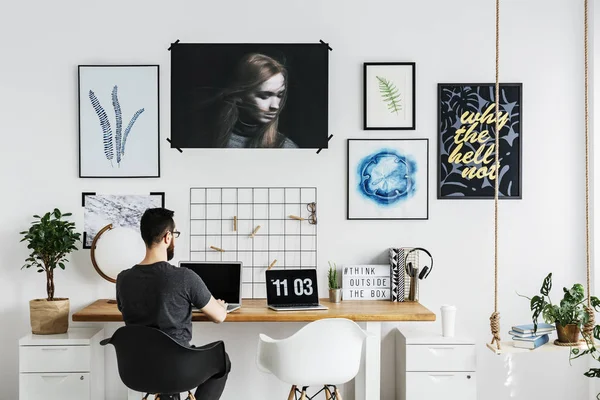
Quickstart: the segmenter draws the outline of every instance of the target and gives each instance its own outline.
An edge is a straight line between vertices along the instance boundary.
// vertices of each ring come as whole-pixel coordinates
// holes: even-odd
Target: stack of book
[[[537,330],[534,335],[534,328],[533,324],[530,324],[513,326],[509,334],[512,335],[513,343],[514,347],[516,348],[535,349],[545,344],[549,341],[549,334],[555,330],[555,326],[544,323],[538,323]]]

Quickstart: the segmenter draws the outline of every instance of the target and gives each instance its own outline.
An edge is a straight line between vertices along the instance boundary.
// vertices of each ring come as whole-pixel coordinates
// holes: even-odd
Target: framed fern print
[[[414,130],[416,117],[415,100],[415,78],[416,66],[414,62],[377,62],[373,63],[364,63],[364,130]]]
[[[495,156],[495,84],[491,83],[477,84],[438,84],[438,199],[494,199],[494,180],[496,175]],[[522,122],[523,112],[521,83],[501,83],[500,88],[499,120],[500,130],[500,166],[499,199],[522,199]]]
[[[79,105],[79,177],[84,178],[147,178],[160,177],[159,121],[159,65],[80,65],[78,71]]]

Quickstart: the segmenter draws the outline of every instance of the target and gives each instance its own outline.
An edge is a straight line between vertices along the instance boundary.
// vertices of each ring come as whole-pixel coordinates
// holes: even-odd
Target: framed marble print
[[[429,195],[428,182],[428,166],[429,143],[428,139],[348,139],[348,192],[347,219],[369,220],[374,219],[428,220],[428,201]]]
[[[147,195],[110,195],[91,193],[82,193],[82,205],[84,208],[84,219],[83,248],[90,249],[93,241],[98,231],[110,223],[115,227],[126,227],[139,230],[141,216],[147,209],[151,208],[164,207],[165,203],[165,192],[152,192]]]

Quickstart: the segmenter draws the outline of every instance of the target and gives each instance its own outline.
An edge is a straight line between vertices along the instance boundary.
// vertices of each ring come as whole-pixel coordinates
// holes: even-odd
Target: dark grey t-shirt
[[[121,312],[126,325],[140,325],[158,328],[183,345],[188,346],[192,336],[191,310],[193,305],[201,309],[206,306],[211,298],[211,294],[199,276],[187,268],[178,268],[166,262],[160,262],[148,265],[138,265],[123,271],[117,276],[116,285],[116,293],[118,308]]]

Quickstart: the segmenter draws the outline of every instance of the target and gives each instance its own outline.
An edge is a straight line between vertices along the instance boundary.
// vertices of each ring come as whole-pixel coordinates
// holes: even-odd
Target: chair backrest
[[[129,388],[136,391],[150,393],[178,393],[194,389],[210,377],[225,370],[225,350],[223,341],[219,341],[197,348],[189,348],[181,345],[163,332],[154,328],[130,325],[119,328],[111,338],[101,341],[102,345],[112,344],[116,351],[119,375],[124,384]]]
[[[360,365],[363,341],[368,335],[353,321],[340,318],[333,318],[320,320],[310,323],[288,338],[280,340],[275,340],[263,334],[259,335],[259,343],[257,357],[257,366],[263,371],[272,373],[281,380],[290,384],[305,385],[305,386],[331,384],[342,384],[352,379],[357,375]]]

